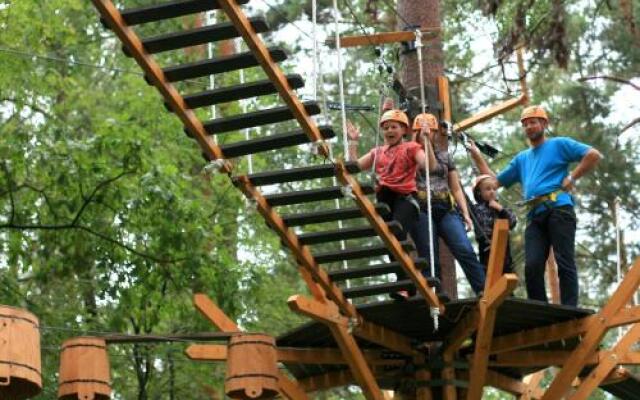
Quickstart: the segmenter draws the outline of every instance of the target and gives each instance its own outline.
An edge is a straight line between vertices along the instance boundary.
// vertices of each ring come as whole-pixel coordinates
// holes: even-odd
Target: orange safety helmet
[[[423,124],[426,124],[429,129],[439,129],[437,117],[432,114],[428,113],[422,113],[417,115],[414,119],[413,124],[413,130],[421,130]]]
[[[403,124],[408,128],[409,126],[409,121],[407,115],[402,111],[398,109],[393,109],[387,111],[383,113],[380,119],[379,125],[381,126],[384,122],[390,121],[394,121]]]
[[[522,112],[520,120],[521,122],[529,118],[539,118],[543,119],[548,122],[549,120],[546,112],[542,106],[537,105],[526,107]]]

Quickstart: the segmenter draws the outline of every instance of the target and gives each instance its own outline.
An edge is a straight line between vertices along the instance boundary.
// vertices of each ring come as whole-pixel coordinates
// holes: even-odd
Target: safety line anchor
[[[222,169],[226,164],[226,160],[224,159],[217,159],[211,161],[204,166],[203,169],[204,172],[210,174],[222,173]]]
[[[350,185],[345,185],[340,187],[340,190],[343,196],[343,197],[347,198],[356,199],[356,197],[354,193],[353,192],[353,187]]]
[[[430,315],[433,320],[434,330],[434,332],[437,332],[439,328],[439,324],[440,308],[438,307],[431,307],[430,310]]]

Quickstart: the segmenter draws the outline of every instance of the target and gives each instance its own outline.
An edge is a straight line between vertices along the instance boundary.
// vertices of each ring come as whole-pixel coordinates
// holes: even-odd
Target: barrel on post
[[[227,366],[225,385],[225,393],[233,399],[251,400],[256,399],[269,399],[275,397],[278,393],[278,377],[277,354],[274,337],[261,334],[240,334],[232,337],[228,345]]]
[[[15,307],[0,305],[0,399],[14,399],[19,400],[26,399],[36,396],[42,388],[39,323],[37,317],[27,311]]]
[[[104,339],[92,337],[77,337],[65,341],[62,345],[60,359],[59,381],[58,398],[62,400],[106,400],[110,398],[110,370],[106,343]]]

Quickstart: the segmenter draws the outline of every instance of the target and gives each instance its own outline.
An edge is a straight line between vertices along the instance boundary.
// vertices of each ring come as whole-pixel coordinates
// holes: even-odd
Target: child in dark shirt
[[[472,205],[472,210],[477,219],[477,223],[475,227],[475,232],[478,244],[478,250],[480,257],[480,261],[487,267],[489,260],[494,223],[498,219],[508,219],[509,223],[509,229],[512,230],[516,224],[516,218],[513,212],[509,209],[502,206],[497,200],[497,192],[498,184],[496,179],[490,175],[483,174],[476,177],[473,187],[473,194],[476,204]],[[513,269],[510,245],[508,240],[503,271],[505,273],[512,273]]]

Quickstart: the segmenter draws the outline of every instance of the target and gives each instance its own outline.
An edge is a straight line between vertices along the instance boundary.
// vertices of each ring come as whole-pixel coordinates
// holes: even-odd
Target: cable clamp
[[[355,317],[352,317],[348,319],[347,328],[347,330],[349,334],[353,334],[354,329],[358,327],[360,324],[360,323],[359,319]]]
[[[203,171],[206,173],[214,174],[219,173],[221,173],[221,169],[225,166],[227,160],[223,159],[217,159],[211,161],[206,165],[203,167]]]
[[[416,40],[415,38],[416,44],[417,45],[415,45],[417,49],[421,49],[423,47],[422,36],[423,34],[421,30],[420,29],[416,29],[415,34]]]
[[[430,310],[430,315],[433,320],[434,330],[434,332],[437,332],[439,328],[439,322],[440,308],[438,307],[431,307]]]
[[[353,187],[350,185],[345,185],[340,187],[340,190],[343,196],[342,197],[355,199],[356,197],[354,193],[353,192]]]

